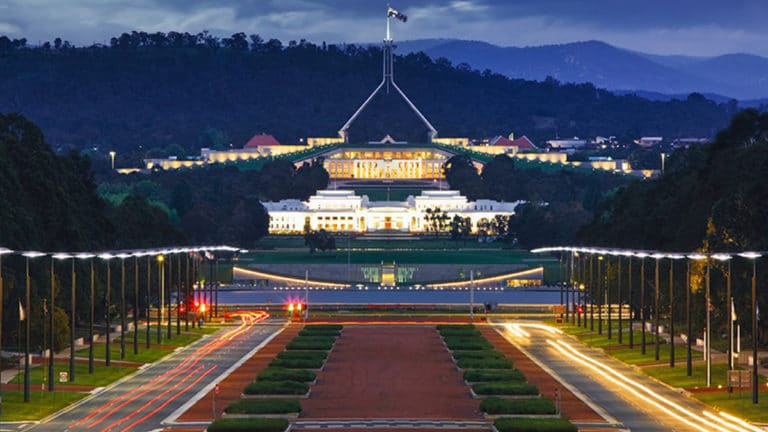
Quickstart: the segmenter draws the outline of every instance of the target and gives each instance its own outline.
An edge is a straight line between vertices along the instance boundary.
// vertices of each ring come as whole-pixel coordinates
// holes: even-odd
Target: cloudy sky
[[[617,46],[646,52],[664,54],[709,55],[737,52],[751,53],[768,56],[768,0],[403,0],[390,0],[391,4],[410,18],[406,24],[397,23],[393,35],[396,40],[431,38],[454,38],[480,40],[504,46],[526,46],[588,40],[602,40]],[[65,0],[0,0],[0,33],[14,38],[25,37],[32,44],[60,37],[77,45],[108,43],[109,38],[130,30],[199,32],[205,29],[218,36],[227,36],[235,32],[258,33],[265,39],[277,38],[283,41],[305,39],[315,42],[376,42],[382,39],[387,0]]]

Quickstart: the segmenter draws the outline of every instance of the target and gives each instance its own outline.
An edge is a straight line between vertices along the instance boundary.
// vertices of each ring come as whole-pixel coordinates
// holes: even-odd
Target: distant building
[[[265,134],[256,134],[245,144],[244,149],[257,149],[262,146],[275,146],[281,144],[271,135]]]
[[[512,148],[516,151],[533,150],[538,148],[525,136],[520,137],[516,139],[510,139],[506,137],[499,135],[489,140],[489,146],[500,146]]]
[[[498,215],[511,216],[521,201],[510,203],[483,199],[475,201],[469,201],[457,191],[445,191],[425,190],[418,196],[410,196],[404,201],[370,201],[367,195],[356,195],[352,190],[322,190],[305,201],[293,199],[262,203],[270,215],[269,233],[295,233],[302,232],[307,222],[313,230],[323,229],[334,232],[355,232],[396,231],[417,233],[429,231],[430,227],[427,209],[439,209],[447,214],[451,220],[456,214],[463,218],[470,218],[471,232],[478,232],[477,224],[484,219],[490,221]]]
[[[553,149],[563,150],[572,149],[579,149],[585,147],[587,144],[587,140],[583,139],[579,139],[578,136],[570,139],[558,139],[550,140],[546,141],[547,146]]]
[[[691,146],[696,146],[706,144],[711,141],[707,138],[677,138],[670,143],[673,148],[687,148]]]
[[[663,137],[643,137],[638,140],[635,141],[636,144],[646,148],[652,147],[661,144],[663,141]]]

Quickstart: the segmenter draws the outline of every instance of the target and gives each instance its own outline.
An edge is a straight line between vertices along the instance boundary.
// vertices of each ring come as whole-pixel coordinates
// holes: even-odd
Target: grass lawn
[[[135,371],[136,368],[113,365],[109,367],[99,365],[95,365],[93,374],[88,373],[88,363],[75,363],[75,381],[70,384],[99,387],[107,385]],[[47,375],[48,371],[47,366],[38,366],[30,369],[30,381],[34,389],[38,389],[45,378],[47,383]],[[69,372],[69,363],[54,363],[54,374],[55,384],[58,386],[59,372]],[[10,384],[23,384],[23,370],[22,373],[15,376],[10,382]]]
[[[124,361],[146,363],[153,362],[173,352],[169,347],[179,347],[188,345],[197,340],[204,335],[213,333],[219,330],[221,326],[208,325],[201,328],[195,328],[185,332],[183,328],[184,325],[182,321],[182,332],[180,336],[176,334],[175,322],[172,327],[172,334],[170,339],[167,338],[167,327],[163,326],[161,330],[161,344],[166,348],[157,348],[157,328],[154,324],[150,329],[150,349],[146,348],[146,331],[138,331],[139,353],[134,355],[133,344],[133,332],[126,333],[125,349],[126,348]],[[120,360],[120,351],[119,336],[111,342],[111,360]],[[106,344],[97,342],[94,346],[94,358],[99,359],[105,359],[106,348]],[[87,347],[76,352],[76,357],[88,357],[89,353]]]
[[[26,403],[23,402],[23,391],[9,390],[3,390],[2,421],[8,421],[37,420],[44,418],[65,407],[87,396],[87,393],[73,392],[55,392],[41,391],[39,386],[30,393],[30,402]]]
[[[173,352],[173,350],[165,348],[153,348],[147,349],[144,343],[140,341],[139,348],[139,352],[136,356],[133,351],[132,339],[130,342],[126,341],[126,353],[124,361],[143,363],[148,363],[153,362]],[[102,343],[97,343],[94,347],[94,358],[102,360],[105,359],[105,351],[106,345]],[[111,347],[111,360],[120,360],[120,345],[113,343]],[[89,354],[88,348],[76,351],[76,356],[79,357],[87,358]],[[152,344],[155,344],[156,340],[151,340]]]
[[[452,264],[511,264],[522,263],[530,255],[522,252],[507,250],[474,250],[464,251],[447,249],[449,250],[391,250],[369,251],[352,251],[349,255],[350,262],[356,264],[379,264],[383,261],[390,262],[418,264],[429,263]],[[258,252],[248,254],[243,261],[250,260],[262,263],[280,264],[293,263],[326,263],[347,264],[348,255],[345,251],[340,251],[311,254],[307,251]],[[532,266],[537,263],[525,262]]]
[[[717,409],[743,418],[749,421],[754,422],[764,423],[768,422],[768,390],[763,390],[759,392],[759,403],[756,405],[752,403],[751,394],[751,389],[744,389],[741,393],[737,390],[730,394],[724,392],[720,393],[696,394],[695,397],[705,403]]]
[[[674,387],[691,389],[706,387],[706,365],[702,363],[693,365],[691,377],[686,376],[686,368],[685,363],[681,363],[674,368],[664,367],[643,368],[643,372],[648,375],[653,377]],[[726,386],[726,378],[727,364],[723,363],[713,363],[711,371],[712,383],[712,387],[722,386]]]

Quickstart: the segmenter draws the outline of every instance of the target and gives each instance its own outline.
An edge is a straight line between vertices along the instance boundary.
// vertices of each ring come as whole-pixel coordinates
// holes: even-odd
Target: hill
[[[736,98],[742,100],[768,98],[768,59],[754,55],[732,54],[713,57],[672,56],[652,55],[623,49],[598,41],[589,41],[530,47],[501,47],[483,42],[459,40],[429,39],[423,40],[398,42],[401,52],[413,52],[422,51],[434,58],[444,57],[455,63],[466,63],[477,69],[489,69],[509,77],[540,81],[550,76],[563,82],[574,83],[592,82],[596,87],[625,92],[648,92],[672,95],[687,94],[692,92],[711,93],[722,98]]]
[[[241,34],[219,40],[207,34],[150,34],[135,32],[112,39],[111,46],[72,47],[67,44],[30,48],[20,43],[7,45],[0,55],[0,112],[20,112],[38,124],[56,149],[90,150],[107,159],[107,150],[118,151],[118,166],[135,164],[145,156],[197,154],[200,147],[241,147],[253,133],[270,132],[281,142],[294,143],[308,136],[332,136],[380,80],[381,50],[373,47],[321,45],[291,41],[286,47],[279,41]],[[552,79],[536,82],[510,78],[488,71],[480,72],[421,54],[409,54],[395,58],[397,82],[444,136],[482,137],[508,133],[525,134],[539,142],[557,136],[579,136],[612,135],[628,140],[644,135],[681,136],[714,136],[736,109],[734,105],[713,103],[700,96],[665,102],[647,100],[630,95],[620,97],[589,84],[564,84]],[[376,112],[374,125],[359,124],[362,129],[378,140],[395,125],[410,125],[396,118],[404,111],[381,109]],[[407,136],[423,137],[423,131],[397,130]]]

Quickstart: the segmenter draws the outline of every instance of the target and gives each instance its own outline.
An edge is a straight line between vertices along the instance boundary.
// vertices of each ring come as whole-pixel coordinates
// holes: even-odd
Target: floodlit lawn
[[[677,364],[675,368],[663,367],[643,368],[644,373],[670,385],[674,387],[683,388],[701,388],[706,387],[706,365],[702,363],[693,365],[691,377],[686,376],[686,366],[683,362],[682,364]],[[723,363],[713,363],[711,371],[712,383],[712,387],[722,386],[726,386],[726,378],[727,364]]]
[[[135,371],[136,368],[113,365],[109,367],[102,365],[94,365],[94,374],[88,374],[88,363],[75,363],[75,381],[71,383],[60,383],[65,385],[69,384],[98,387],[107,385]],[[48,369],[46,364],[46,367],[38,366],[30,369],[30,381],[35,389],[40,389],[40,384],[47,380]],[[54,363],[54,373],[55,385],[58,385],[59,372],[69,372],[69,363]],[[11,380],[10,384],[23,384],[23,371]]]
[[[408,240],[366,239],[357,239],[354,235],[349,237],[343,233],[335,234],[337,249],[337,253],[345,252],[348,246],[354,250],[365,249],[400,249],[423,250],[432,249],[439,250],[460,248],[465,249],[477,249],[502,250],[508,253],[514,251],[504,248],[508,246],[503,243],[480,243],[474,238],[458,242],[450,240],[448,236],[436,237],[429,235],[409,237]],[[271,235],[258,241],[259,248],[276,250],[294,248],[306,250],[302,235],[289,235],[285,236]],[[531,258],[546,260],[546,257],[540,257],[536,255],[530,255]],[[240,260],[248,260],[250,254],[240,256]]]
[[[8,421],[37,420],[44,418],[53,413],[87,396],[87,393],[73,392],[55,392],[41,391],[38,385],[30,394],[30,402],[27,403],[23,402],[23,391],[9,390],[3,390],[2,421]]]
[[[135,355],[133,351],[133,343],[126,341],[126,351],[124,361],[143,363],[150,363],[160,359],[173,352],[173,351],[167,348],[153,348],[147,349],[144,343],[140,341],[139,348],[139,354]],[[97,343],[94,347],[94,359],[105,360],[106,345],[102,343]],[[120,360],[120,345],[112,343],[110,356],[112,360]],[[89,354],[88,348],[76,351],[76,357],[87,358]],[[153,345],[156,341],[151,341]]]
[[[664,344],[660,345],[660,353],[658,362],[655,359],[655,346],[651,343],[646,343],[646,352],[644,356],[641,352],[641,347],[636,339],[634,349],[629,349],[607,350],[607,353],[624,362],[630,364],[639,365],[657,363],[668,363],[669,359],[670,348],[668,344]],[[685,368],[686,350],[684,346],[676,345],[675,352],[676,367],[681,367]],[[702,352],[696,351],[692,351],[692,359],[695,361],[703,358]]]
[[[196,341],[205,334],[210,334],[217,331],[222,327],[210,325],[184,331],[182,321],[182,334],[177,336],[175,324],[173,324],[171,340],[167,338],[167,327],[163,326],[161,330],[161,343],[165,348],[157,348],[157,326],[150,327],[150,348],[146,349],[146,332],[140,330],[138,334],[138,343],[139,353],[134,355],[133,344],[133,332],[126,333],[125,348],[125,361],[144,363],[153,362],[173,352],[169,347],[179,347],[188,345]],[[106,345],[103,338],[94,345],[94,359],[105,359]],[[120,360],[120,338],[116,337],[111,344],[111,360]],[[88,347],[75,352],[77,357],[88,357]]]
[[[696,398],[716,409],[738,416],[752,422],[764,423],[768,422],[768,394],[768,390],[759,391],[759,403],[756,405],[752,403],[751,394],[751,389],[743,389],[741,393],[736,390],[730,395],[726,392],[702,394],[694,394]]]

